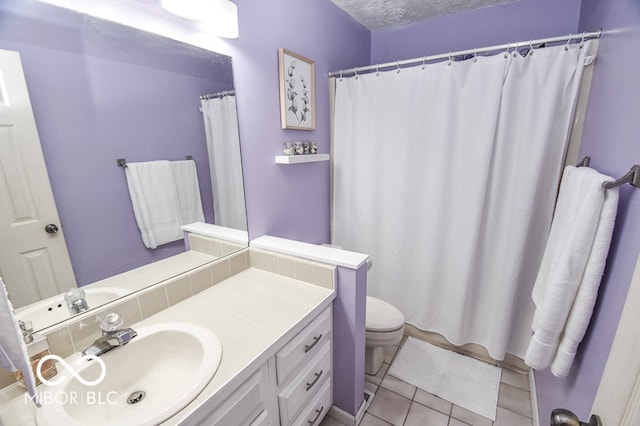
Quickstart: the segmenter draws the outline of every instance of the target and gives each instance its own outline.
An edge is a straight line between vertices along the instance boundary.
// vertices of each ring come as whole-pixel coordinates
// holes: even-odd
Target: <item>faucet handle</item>
[[[83,289],[79,288],[71,288],[65,293],[64,298],[67,303],[67,304],[71,304],[76,301],[81,299],[85,299],[86,295],[85,291]]]
[[[114,312],[111,312],[100,318],[99,317],[100,327],[104,333],[112,333],[120,330],[124,322],[120,315]]]
[[[33,340],[33,333],[34,329],[33,328],[32,321],[25,321],[19,320],[19,327],[24,339],[25,343],[31,343]]]

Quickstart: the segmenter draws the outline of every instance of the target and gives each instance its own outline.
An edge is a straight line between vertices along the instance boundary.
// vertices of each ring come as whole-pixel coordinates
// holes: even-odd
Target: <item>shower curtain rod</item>
[[[199,96],[202,101],[203,100],[221,97],[228,96],[234,96],[235,94],[235,90],[229,90],[227,91],[223,91],[211,94],[207,94]]]
[[[330,72],[328,74],[329,77],[341,77],[348,74],[355,75],[362,73],[374,71],[378,71],[383,68],[399,68],[406,65],[418,65],[433,61],[466,55],[501,51],[505,50],[507,51],[521,47],[540,45],[546,43],[569,42],[576,40],[584,41],[590,39],[596,39],[601,36],[602,30],[592,32],[585,32],[581,34],[570,34],[567,36],[561,36],[506,44],[446,53],[386,63]]]

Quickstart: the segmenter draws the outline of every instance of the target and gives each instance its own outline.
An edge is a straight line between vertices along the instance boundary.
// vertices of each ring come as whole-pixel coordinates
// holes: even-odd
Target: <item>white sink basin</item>
[[[64,295],[60,294],[43,300],[16,310],[16,315],[19,320],[28,321],[32,321],[34,330],[40,330],[69,318],[71,315],[64,299]],[[94,308],[129,294],[129,291],[122,288],[114,287],[107,287],[89,288],[83,287],[86,294],[86,299],[89,308]]]
[[[123,425],[156,425],[169,418],[194,400],[215,374],[222,356],[222,346],[217,336],[205,328],[193,324],[173,322],[134,328],[138,334],[130,343],[107,352],[100,357],[107,369],[102,381],[93,386],[86,385],[58,362],[58,374],[51,381],[61,380],[59,384],[41,389],[42,408],[36,409],[36,418],[38,426]],[[78,353],[66,359],[72,369],[86,381],[97,381],[103,371],[99,361],[87,361]],[[144,397],[134,403],[128,399],[140,399],[138,392],[145,392]]]

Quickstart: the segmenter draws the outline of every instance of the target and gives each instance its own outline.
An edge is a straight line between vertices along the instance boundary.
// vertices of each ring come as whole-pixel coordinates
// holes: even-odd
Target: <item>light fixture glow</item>
[[[238,38],[238,25],[237,6],[232,2],[228,0],[162,0],[161,3],[163,8],[167,11],[177,16],[202,23],[206,27],[208,32],[221,37],[230,38]]]

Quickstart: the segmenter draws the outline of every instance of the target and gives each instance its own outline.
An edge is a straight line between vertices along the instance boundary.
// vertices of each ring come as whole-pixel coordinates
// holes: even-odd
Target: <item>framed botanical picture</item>
[[[280,101],[281,109],[281,127],[284,129],[315,130],[315,63],[309,59],[283,48],[278,48],[279,62]]]

